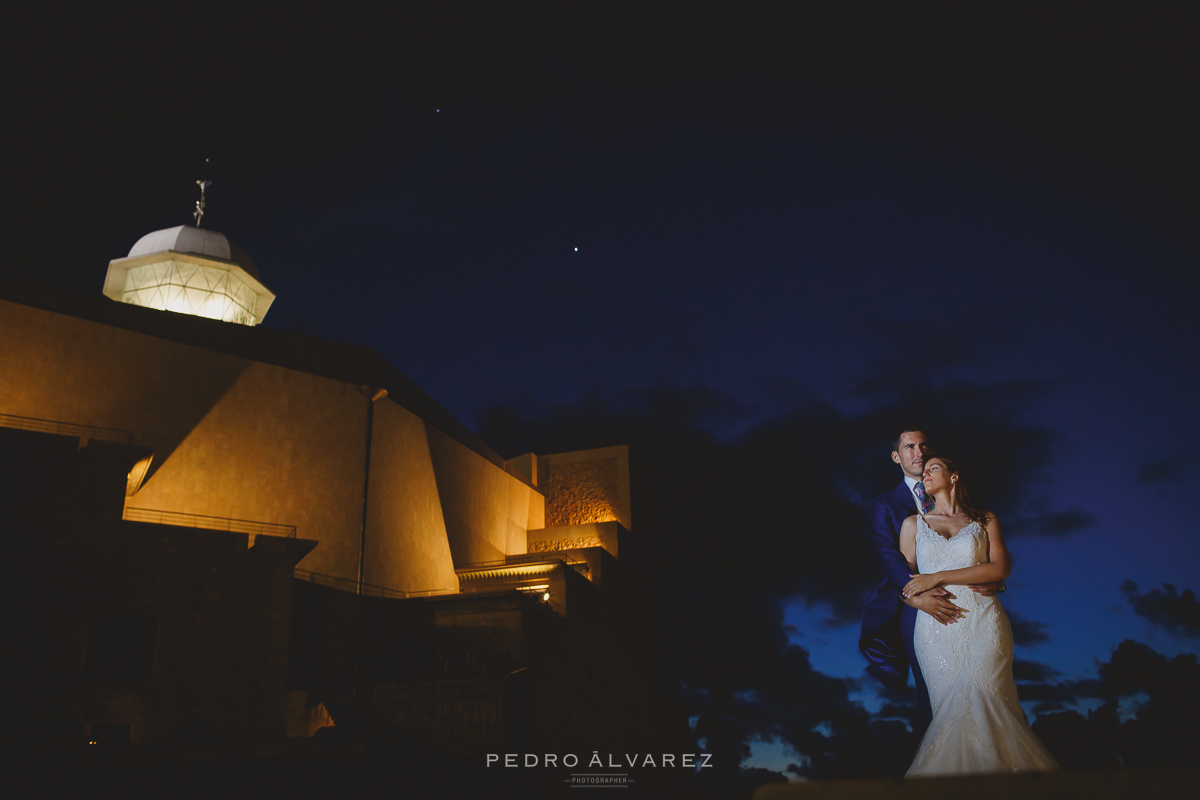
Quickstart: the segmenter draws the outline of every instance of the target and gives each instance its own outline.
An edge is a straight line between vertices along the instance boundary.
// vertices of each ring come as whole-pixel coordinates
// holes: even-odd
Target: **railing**
[[[123,444],[132,444],[133,433],[128,431],[90,426],[71,423],[10,415],[0,413],[0,427],[37,432],[77,437],[84,443],[92,439]]]
[[[395,682],[376,685],[372,692],[373,709],[389,720],[383,729],[405,732],[472,757],[488,752],[496,752],[503,742],[505,707],[509,695],[510,679],[526,671],[525,667],[506,654],[440,627],[406,632],[407,654],[402,673],[395,676]]]
[[[127,507],[124,511],[123,518],[128,521],[144,522],[177,526],[227,531],[255,535],[265,535],[296,538],[297,530],[295,526],[177,512]]]
[[[406,592],[402,590],[366,583],[362,583],[362,596],[403,599],[408,598],[463,594],[470,595],[474,592],[463,592],[458,589],[441,589]],[[313,572],[298,567],[293,569],[295,579],[356,594],[360,588],[357,580]],[[565,615],[566,607],[552,598],[542,603],[555,609],[561,615]],[[501,587],[496,588],[524,592],[521,587]],[[502,564],[504,562],[487,562]],[[572,565],[563,562],[567,567]]]
[[[586,577],[591,571],[586,559],[571,560],[564,551],[550,551],[527,554],[543,557],[536,560],[522,561],[511,561],[504,559],[471,563],[455,569],[461,577],[467,577],[473,571],[484,571],[493,569],[516,568],[523,566],[540,565],[555,562]],[[477,591],[503,590],[507,589],[514,590],[521,594],[537,596],[548,590],[539,589],[535,590],[530,586],[514,586],[510,583],[501,583],[492,587],[486,587],[466,592],[472,594]],[[551,608],[561,616],[566,616],[566,607],[551,593],[548,599],[538,598],[540,603]],[[540,577],[526,580],[538,580]]]
[[[468,757],[477,758],[486,753],[501,751],[504,739],[504,712],[507,695],[507,676],[432,679],[374,686],[372,693],[372,710],[389,720],[380,730],[386,733],[402,732],[407,737],[415,737]]]
[[[567,551],[555,550],[553,551],[536,551],[517,555],[529,559],[524,561],[512,561],[507,558],[480,562],[467,563],[454,569],[459,572],[508,567],[517,567],[532,564],[558,561],[584,573],[588,572],[590,568],[586,558],[568,556]]]
[[[294,568],[294,578],[312,583],[353,593],[358,593],[359,584],[357,580],[319,573],[299,568]],[[459,589],[445,589],[425,590],[408,592],[392,588],[366,583],[362,583],[362,592],[364,596],[399,598],[424,597],[459,593]]]

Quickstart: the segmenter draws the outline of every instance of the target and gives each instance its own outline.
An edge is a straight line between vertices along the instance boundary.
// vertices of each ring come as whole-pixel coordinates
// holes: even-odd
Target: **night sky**
[[[1167,13],[1099,16],[1089,6],[1039,12],[885,9],[869,5],[801,4],[785,13],[745,17],[694,14],[483,17],[465,8],[437,17],[219,18],[203,5],[147,25],[141,15],[15,20],[10,65],[9,221],[5,276],[98,296],[109,259],[122,257],[144,232],[190,222],[198,178],[212,179],[205,225],[225,233],[252,257],[277,299],[264,325],[371,345],[503,454],[631,444],[635,527],[657,541],[663,565],[659,681],[689,701],[698,735],[753,755],[746,765],[818,775],[870,774],[868,742],[896,735],[906,699],[877,689],[855,650],[862,599],[876,577],[861,505],[900,480],[888,457],[890,428],[910,416],[923,421],[937,443],[963,455],[1008,532],[1015,565],[1003,602],[1015,619],[1026,711],[1086,728],[1105,707],[1129,724],[1153,723],[1145,708],[1196,707],[1198,642],[1200,578],[1198,364],[1196,25]]]

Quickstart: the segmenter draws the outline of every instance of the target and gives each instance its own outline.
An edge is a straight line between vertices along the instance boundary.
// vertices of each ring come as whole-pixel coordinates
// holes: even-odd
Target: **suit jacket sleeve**
[[[877,497],[873,502],[871,511],[872,523],[872,540],[885,575],[894,586],[898,595],[910,579],[910,569],[907,561],[899,549],[899,531],[895,527],[892,516],[882,500]]]

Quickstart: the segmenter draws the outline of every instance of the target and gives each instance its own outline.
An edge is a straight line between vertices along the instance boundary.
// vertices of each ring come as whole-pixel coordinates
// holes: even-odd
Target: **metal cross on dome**
[[[207,180],[197,180],[196,183],[200,189],[200,199],[196,201],[194,215],[196,227],[200,227],[205,210],[205,189],[213,183]]]

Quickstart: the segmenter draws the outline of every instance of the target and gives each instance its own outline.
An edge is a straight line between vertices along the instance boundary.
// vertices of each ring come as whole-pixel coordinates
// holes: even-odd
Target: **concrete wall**
[[[549,552],[596,547],[602,547],[614,557],[620,557],[619,544],[623,528],[616,521],[609,522],[531,529],[527,533],[528,549],[530,553]]]
[[[0,300],[0,331],[6,346],[0,349],[0,413],[130,431],[134,442],[156,451],[148,478],[127,506],[297,526],[298,534],[322,543],[300,564],[304,569],[350,578],[357,576],[366,440],[367,400],[352,386],[339,382]]]
[[[299,566],[315,572],[355,581],[359,565],[369,400],[351,384],[0,300],[0,413],[129,431],[135,443],[155,450],[146,481],[125,503],[129,507],[296,526],[299,536],[321,543]],[[526,551],[526,530],[544,527],[545,497],[528,480],[497,465],[385,397],[374,404],[366,545],[366,582],[410,592],[457,588],[454,566],[497,560]],[[601,477],[619,473],[620,453],[605,453]],[[619,506],[623,489],[619,478],[601,481]],[[552,477],[572,468],[552,461]],[[594,458],[582,467],[590,477],[596,471]]]
[[[134,443],[153,448],[162,462],[242,374],[249,361],[5,301],[0,301],[0,413],[134,432]]]
[[[362,518],[362,500],[366,450],[367,398],[347,384],[252,361],[168,458],[127,503],[129,507],[167,510],[296,526],[298,535],[321,543],[299,566],[304,569],[345,578],[357,578]]]
[[[627,446],[620,446],[537,456],[536,462],[538,476],[537,485],[546,497],[544,524],[548,527],[576,525],[616,521],[628,530],[632,530],[629,478],[629,455]]]
[[[375,403],[372,442],[366,547],[366,582],[408,592],[458,588],[437,482],[431,459],[425,422],[408,410],[385,398]]]
[[[366,547],[366,582],[409,592],[460,588],[454,568],[526,552],[526,532],[532,522],[540,527],[545,498],[522,479],[495,465],[386,397],[375,404],[373,425]]]
[[[540,493],[519,478],[497,467],[437,429],[426,426],[428,443],[449,544],[455,566],[502,560],[506,555],[526,553],[526,532],[540,507]]]

